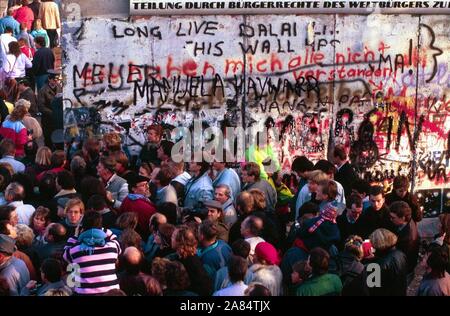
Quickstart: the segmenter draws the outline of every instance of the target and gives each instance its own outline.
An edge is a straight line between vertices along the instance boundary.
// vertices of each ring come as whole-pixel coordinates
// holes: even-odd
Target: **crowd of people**
[[[60,76],[56,70],[54,48],[58,46],[60,21],[57,4],[53,1],[24,1],[10,1],[5,17],[0,19],[1,80],[0,95],[0,295],[29,296],[113,295],[118,296],[254,296],[405,295],[419,264],[426,265],[427,270],[416,293],[421,296],[450,295],[450,210],[440,215],[441,231],[431,243],[424,245],[418,233],[417,224],[423,217],[423,209],[409,188],[410,179],[401,175],[394,178],[390,192],[382,185],[369,183],[360,177],[349,161],[347,151],[339,145],[334,148],[331,160],[310,161],[306,156],[295,157],[289,170],[281,170],[273,147],[260,142],[248,149],[245,162],[230,164],[218,160],[178,162],[172,160],[173,143],[161,125],[153,124],[147,127],[147,140],[138,157],[131,157],[123,141],[123,135],[114,132],[69,143],[63,133],[63,115]],[[377,266],[379,275],[366,267]]]
[[[112,132],[86,139],[80,143],[19,147],[2,126],[0,173],[0,294],[5,295],[24,295],[67,296],[73,295],[162,296],[243,296],[406,295],[408,285],[414,277],[416,266],[422,262],[428,269],[419,286],[417,295],[450,295],[449,261],[450,241],[450,217],[447,212],[441,215],[442,232],[424,249],[416,226],[422,219],[422,208],[409,190],[409,179],[405,176],[395,176],[391,193],[386,193],[383,186],[371,185],[359,177],[350,163],[345,149],[339,145],[334,148],[332,161],[320,160],[314,163],[303,156],[295,158],[289,171],[269,171],[267,161],[277,157],[267,154],[267,146],[258,146],[250,152],[263,158],[256,162],[249,153],[245,162],[231,165],[222,161],[178,162],[172,161],[173,142],[165,138],[166,133],[161,125],[153,124],[147,128],[148,142],[144,145],[136,163],[131,164],[120,134]],[[366,267],[374,262],[379,268],[379,283]],[[28,107],[17,103],[14,110]]]

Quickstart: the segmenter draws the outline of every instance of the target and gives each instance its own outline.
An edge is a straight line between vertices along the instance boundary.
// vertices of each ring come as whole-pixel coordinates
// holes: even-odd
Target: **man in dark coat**
[[[353,167],[348,160],[348,157],[345,150],[342,146],[339,145],[334,148],[333,154],[333,161],[336,166],[337,170],[333,179],[342,184],[345,194],[346,199],[350,196],[353,183],[359,178]]]

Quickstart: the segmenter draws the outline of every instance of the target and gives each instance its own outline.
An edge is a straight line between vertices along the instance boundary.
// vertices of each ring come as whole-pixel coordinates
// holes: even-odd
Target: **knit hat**
[[[277,251],[274,246],[267,242],[261,242],[259,243],[258,243],[255,249],[255,254],[260,260],[264,260],[270,265],[277,265],[281,262],[280,257]]]
[[[16,251],[15,240],[8,236],[3,234],[0,234],[0,252],[9,255],[11,255]]]

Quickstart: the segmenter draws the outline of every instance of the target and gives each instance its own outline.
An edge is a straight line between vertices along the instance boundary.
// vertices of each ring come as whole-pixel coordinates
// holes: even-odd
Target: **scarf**
[[[330,204],[332,203],[328,203],[322,210],[320,214],[320,219],[312,226],[308,229],[308,233],[313,233],[323,222],[328,221],[332,222],[332,223],[336,224],[337,211],[335,207]]]
[[[86,251],[91,255],[96,247],[103,247],[106,243],[105,238],[106,240],[107,236],[105,232],[101,229],[92,228],[92,229],[87,230],[80,234],[79,238],[78,236],[78,241],[81,243],[80,248],[82,251]]]

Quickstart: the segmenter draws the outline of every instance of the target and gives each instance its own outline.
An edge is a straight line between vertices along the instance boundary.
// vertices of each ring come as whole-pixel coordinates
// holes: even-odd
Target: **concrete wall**
[[[209,125],[219,125],[225,120],[239,125],[245,120],[245,128],[273,123],[280,139],[276,148],[283,167],[288,168],[294,155],[305,155],[314,160],[326,158],[334,144],[343,144],[354,153],[352,160],[367,179],[388,185],[396,174],[410,174],[414,158],[417,164],[415,189],[419,191],[429,215],[436,215],[450,199],[450,103],[449,40],[450,28],[448,16],[374,15],[315,15],[311,16],[217,16],[155,17],[134,22],[105,19],[86,19],[81,22],[67,22],[64,27],[65,65],[66,85],[64,90],[66,111],[65,120],[68,134],[100,134],[111,129],[126,132],[118,122],[132,122],[127,141],[136,154],[145,140],[144,127],[156,120],[174,126],[190,126],[195,118],[201,118]]]

